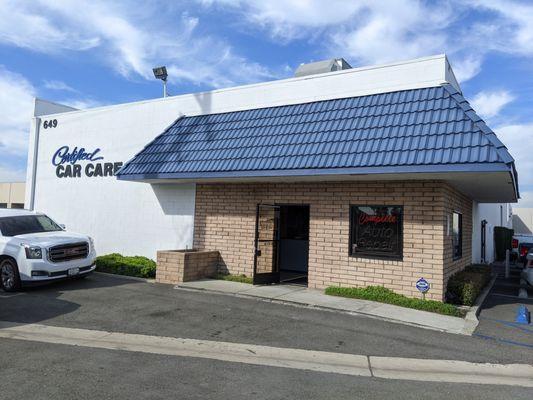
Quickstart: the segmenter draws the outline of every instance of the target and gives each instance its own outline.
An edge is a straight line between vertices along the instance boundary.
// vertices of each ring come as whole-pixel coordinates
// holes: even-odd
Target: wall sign
[[[58,122],[57,119],[54,119],[50,120],[45,120],[43,123],[43,128],[45,129],[49,129],[55,128],[58,126]]]
[[[402,233],[403,221],[403,206],[368,206],[351,206],[350,213],[350,255],[357,256],[367,256],[375,258],[402,259],[403,249]]]
[[[71,150],[69,146],[61,146],[54,154],[52,158],[52,165],[56,167],[56,176],[59,178],[81,178],[82,176],[89,177],[101,177],[114,176],[122,166],[123,162],[97,162],[105,159],[100,154],[100,147],[88,152],[84,147],[75,147]]]

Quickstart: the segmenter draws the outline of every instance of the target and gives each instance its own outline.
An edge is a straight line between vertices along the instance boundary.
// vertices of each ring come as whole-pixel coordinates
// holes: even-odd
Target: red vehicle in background
[[[517,260],[517,262],[522,263],[526,268],[527,262],[527,256],[530,249],[533,249],[533,235],[529,234],[514,234],[512,241],[512,254],[513,258]]]

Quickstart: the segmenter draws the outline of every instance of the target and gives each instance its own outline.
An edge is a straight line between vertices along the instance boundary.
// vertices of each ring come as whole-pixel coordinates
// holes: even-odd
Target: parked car
[[[514,234],[512,241],[512,258],[525,265],[526,265],[526,256],[528,253],[529,249],[533,247],[533,235],[527,234]]]
[[[96,255],[93,241],[89,236],[68,232],[60,225],[44,214],[25,210],[5,209],[0,209],[0,285],[6,291],[15,291],[22,286],[37,284],[68,278],[83,277],[94,271]]]
[[[524,273],[526,281],[531,285],[533,285],[533,248],[531,248],[528,253],[526,257],[527,262]]]

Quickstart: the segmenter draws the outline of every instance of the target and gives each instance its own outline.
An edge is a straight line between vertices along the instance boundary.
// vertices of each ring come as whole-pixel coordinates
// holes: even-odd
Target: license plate
[[[78,266],[77,268],[72,268],[68,270],[68,276],[73,276],[78,275],[80,271],[79,270]]]

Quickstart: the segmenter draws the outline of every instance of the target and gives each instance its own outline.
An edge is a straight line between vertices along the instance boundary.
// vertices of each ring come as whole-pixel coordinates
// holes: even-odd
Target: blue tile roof
[[[117,178],[127,180],[144,180],[164,178],[201,178],[263,176],[390,172],[434,172],[464,170],[510,170],[515,178],[514,161],[503,144],[478,116],[460,93],[449,84],[435,87],[299,104],[180,118],[149,144],[119,171]]]

